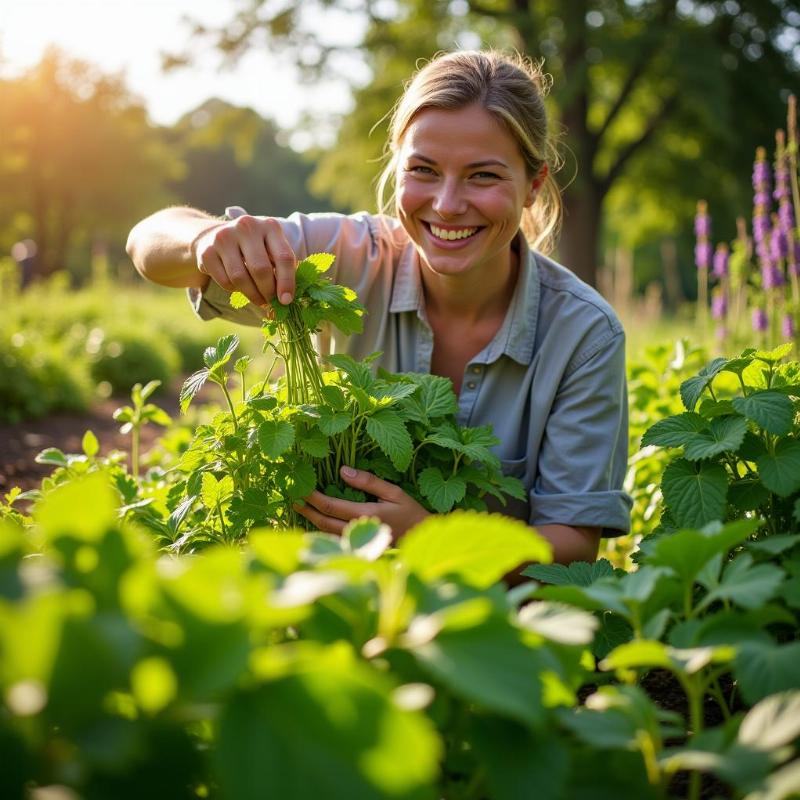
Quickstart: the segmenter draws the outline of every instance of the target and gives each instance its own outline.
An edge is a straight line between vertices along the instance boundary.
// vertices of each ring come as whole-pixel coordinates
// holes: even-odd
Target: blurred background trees
[[[294,62],[310,82],[344,77],[352,85],[352,110],[336,121],[334,146],[298,154],[283,144],[287,136],[253,111],[211,99],[168,129],[151,125],[139,99],[130,96],[120,80],[52,52],[34,70],[16,79],[0,81],[0,183],[0,246],[7,253],[14,241],[28,236],[38,242],[40,272],[64,265],[79,274],[93,240],[102,239],[121,257],[125,234],[135,220],[167,202],[190,203],[217,213],[234,203],[258,213],[286,214],[293,210],[374,210],[374,179],[379,170],[390,110],[420,60],[455,47],[511,47],[543,63],[554,79],[550,102],[554,129],[560,136],[565,163],[559,175],[565,191],[565,222],[558,256],[588,282],[598,282],[597,268],[614,265],[633,290],[654,282],[666,287],[668,301],[693,290],[691,217],[698,197],[708,200],[718,224],[715,240],[732,239],[736,215],[749,213],[753,202],[745,180],[757,145],[771,146],[772,129],[784,118],[786,96],[798,84],[800,4],[797,0],[562,0],[311,0],[301,3],[266,0],[229,0],[230,20],[219,30],[195,26],[189,51],[214,50],[230,61],[255,47],[270,47]],[[352,37],[331,41],[325,19],[332,13],[352,18]],[[166,60],[172,65],[191,66],[190,55],[175,52]],[[311,131],[320,121],[311,113],[305,124]]]

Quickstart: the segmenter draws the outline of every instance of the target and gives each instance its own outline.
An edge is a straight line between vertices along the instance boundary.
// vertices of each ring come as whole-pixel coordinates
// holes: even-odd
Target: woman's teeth
[[[478,227],[469,228],[458,230],[444,230],[432,224],[431,223],[430,228],[433,234],[438,238],[451,241],[454,240],[468,238],[478,231]]]

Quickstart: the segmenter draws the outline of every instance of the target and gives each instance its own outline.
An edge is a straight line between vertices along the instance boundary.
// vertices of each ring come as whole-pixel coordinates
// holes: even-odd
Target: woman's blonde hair
[[[392,112],[385,156],[388,160],[377,182],[377,205],[383,214],[394,201],[394,183],[401,140],[416,114],[428,108],[457,110],[477,103],[501,121],[517,142],[530,177],[537,176],[544,165],[548,171],[537,191],[533,205],[523,211],[521,227],[531,246],[547,253],[554,249],[560,227],[562,211],[561,193],[553,175],[561,165],[561,159],[549,131],[544,99],[550,87],[550,77],[541,71],[541,66],[518,54],[510,56],[497,51],[459,51],[436,56],[412,77]],[[392,191],[387,203],[386,196],[390,186]]]

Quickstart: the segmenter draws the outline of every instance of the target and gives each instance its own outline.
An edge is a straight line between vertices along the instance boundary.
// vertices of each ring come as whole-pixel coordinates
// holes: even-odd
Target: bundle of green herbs
[[[320,367],[312,338],[323,323],[333,324],[346,335],[362,332],[364,309],[351,289],[333,284],[325,275],[335,257],[324,252],[306,257],[297,267],[295,300],[286,306],[273,299],[271,317],[264,322],[265,345],[284,366],[283,375],[272,385],[271,373],[248,389],[245,378],[250,359],[246,356],[236,359],[232,368],[241,378],[241,400],[235,401],[230,392],[230,363],[238,346],[237,336],[225,336],[204,352],[205,367],[188,378],[179,396],[184,412],[206,380],[220,385],[228,408],[199,427],[180,464],[187,477],[171,489],[172,526],[186,528],[175,544],[239,540],[254,526],[308,527],[308,522],[291,507],[317,488],[328,494],[361,502],[370,498],[340,481],[340,466],[347,465],[365,470],[396,484],[433,513],[446,513],[455,508],[487,510],[486,497],[493,496],[505,505],[506,496],[525,498],[524,488],[518,480],[503,475],[492,447],[499,443],[489,426],[463,427],[456,421],[457,399],[449,379],[429,374],[374,372],[372,365],[379,353],[359,361],[341,353],[329,356],[330,371]],[[242,294],[233,293],[230,304],[240,308],[249,301]]]

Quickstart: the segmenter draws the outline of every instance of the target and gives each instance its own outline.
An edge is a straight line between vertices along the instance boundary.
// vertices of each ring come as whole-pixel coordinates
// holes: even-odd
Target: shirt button
[[[471,367],[471,372],[474,374],[480,374],[481,370],[481,367],[477,365]]]
[[[466,386],[470,389],[475,389],[477,384],[473,381],[469,381]]]

